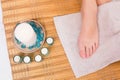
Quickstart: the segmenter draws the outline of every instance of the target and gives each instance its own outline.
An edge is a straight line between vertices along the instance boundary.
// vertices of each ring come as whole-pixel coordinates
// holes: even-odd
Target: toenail
[[[86,55],[82,54],[81,56],[82,58],[86,58]]]

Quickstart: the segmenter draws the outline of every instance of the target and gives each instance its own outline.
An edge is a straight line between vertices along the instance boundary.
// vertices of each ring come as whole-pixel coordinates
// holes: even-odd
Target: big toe
[[[84,50],[80,50],[80,55],[82,58],[86,58],[86,54]]]
[[[80,48],[80,55],[82,58],[86,58],[85,47],[83,46],[81,47]]]

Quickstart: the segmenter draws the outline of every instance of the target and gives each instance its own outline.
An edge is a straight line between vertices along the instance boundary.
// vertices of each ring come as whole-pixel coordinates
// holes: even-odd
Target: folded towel
[[[82,59],[79,54],[79,51],[77,42],[80,30],[81,20],[81,15],[82,14],[78,13],[62,16],[54,17],[54,20],[57,32],[63,46],[67,56],[72,68],[74,73],[77,78],[83,76],[101,69],[106,66],[112,63],[120,60],[120,2],[118,1],[112,1],[114,2],[107,3],[99,7],[98,22],[100,38],[100,45],[96,52],[90,58],[86,59]]]

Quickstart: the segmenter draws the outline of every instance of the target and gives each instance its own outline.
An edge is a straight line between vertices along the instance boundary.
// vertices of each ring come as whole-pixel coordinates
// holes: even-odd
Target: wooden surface
[[[4,21],[5,28],[7,39],[7,44],[9,52],[9,56],[12,68],[13,79],[16,80],[120,80],[120,62],[117,62],[101,70],[89,75],[81,77],[82,78],[76,79],[73,73],[67,58],[64,51],[57,34],[55,28],[54,22],[53,21],[53,17],[56,16],[68,14],[78,12],[80,11],[81,0],[2,0],[2,5]],[[50,53],[47,57],[44,57],[44,61],[40,63],[37,63],[33,62],[29,64],[15,64],[13,61],[13,56],[18,54],[21,55],[25,55],[18,50],[17,50],[12,41],[12,34],[14,27],[16,23],[22,20],[29,20],[27,19],[31,19],[39,21],[45,28],[47,33],[47,36],[51,36],[54,37],[55,41],[54,45],[53,46],[49,48],[51,52]],[[36,52],[35,52],[33,56],[40,53],[38,52],[40,51]],[[46,44],[43,46],[47,46]]]

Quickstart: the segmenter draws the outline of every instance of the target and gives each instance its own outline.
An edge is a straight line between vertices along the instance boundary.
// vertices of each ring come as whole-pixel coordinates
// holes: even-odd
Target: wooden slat
[[[67,58],[65,54],[62,46],[59,39],[55,29],[55,26],[53,21],[53,17],[56,16],[68,14],[78,12],[80,11],[81,0],[2,0],[2,5],[4,21],[5,28],[7,40],[7,44],[9,52],[9,56],[12,68],[13,79],[16,80],[120,80],[120,62],[115,63],[103,69],[89,75],[76,79],[73,73]],[[44,57],[44,61],[40,63],[37,63],[33,62],[29,64],[15,64],[13,61],[13,56],[17,54],[22,54],[14,45],[12,41],[12,33],[16,23],[22,20],[27,20],[29,19],[33,19],[38,21],[43,25],[46,30],[47,34],[47,36],[51,36],[55,38],[55,42],[53,46],[51,47],[50,48],[50,55],[46,57]],[[38,52],[33,53],[35,54],[39,54],[39,50]],[[46,44],[43,46],[47,46]]]

